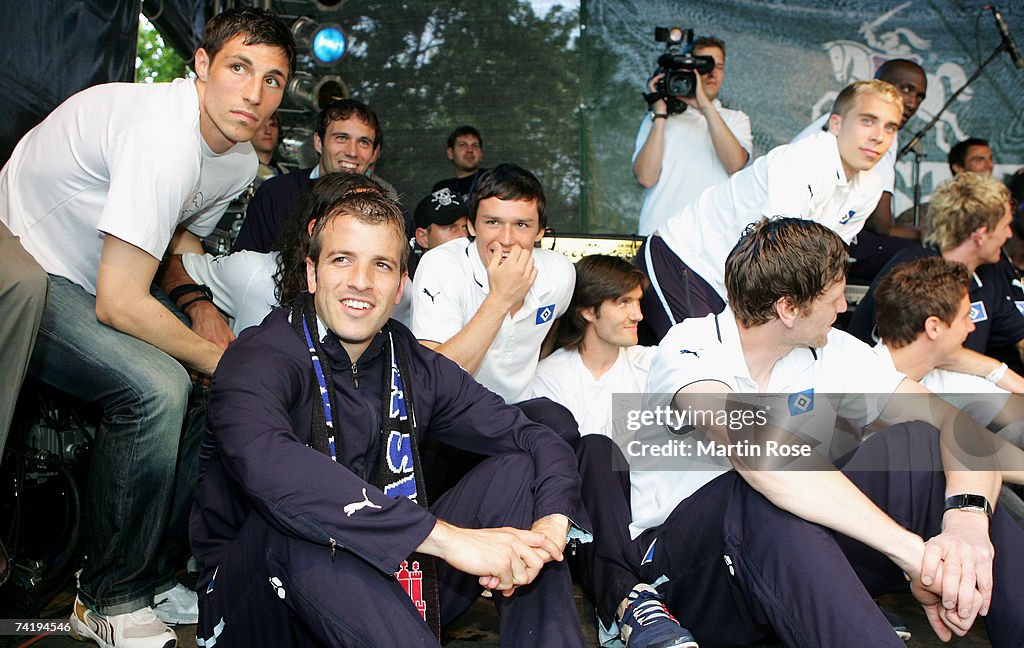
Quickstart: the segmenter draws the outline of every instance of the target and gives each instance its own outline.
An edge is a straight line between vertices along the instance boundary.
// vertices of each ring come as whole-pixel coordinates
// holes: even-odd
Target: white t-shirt
[[[581,435],[600,434],[614,438],[616,429],[621,426],[612,403],[618,403],[621,414],[628,398],[640,399],[645,389],[656,347],[635,346],[620,349],[618,358],[614,365],[596,381],[584,364],[578,350],[559,349],[539,363],[534,381],[534,395],[549,398],[570,410],[578,424]]]
[[[825,346],[813,350],[806,347],[794,349],[775,364],[764,398],[757,406],[766,410],[768,421],[800,436],[822,453],[832,445],[837,417],[848,420],[857,428],[866,427],[877,418],[904,377],[857,339],[839,330],[831,329]],[[721,383],[737,394],[759,395],[762,391],[751,376],[743,354],[735,317],[728,307],[721,315],[689,319],[671,328],[659,346],[651,368],[648,409],[669,405],[673,396],[681,389],[696,382],[713,381]],[[646,529],[660,525],[681,501],[715,478],[731,469],[728,457],[707,456],[671,457],[671,470],[638,470],[632,455],[628,451],[625,456],[631,463],[632,523],[629,530],[634,538]]]
[[[638,233],[643,236],[650,235],[683,206],[697,199],[704,189],[725,181],[729,175],[715,151],[706,118],[697,109],[689,108],[685,112],[667,117],[664,130],[664,150],[659,178],[656,184],[646,190],[639,218]],[[716,99],[714,105],[728,128],[748,154],[748,162],[753,159],[753,145],[750,118],[742,111],[723,108],[721,102]],[[642,121],[637,135],[633,159],[633,163],[646,142],[652,127],[652,120],[648,113]]]
[[[232,330],[236,335],[246,328],[259,324],[277,303],[273,276],[276,272],[279,256],[279,252],[265,253],[245,250],[226,255],[216,256],[209,254],[182,254],[182,261],[186,271],[197,283],[208,286],[212,290],[214,303],[232,319]]]
[[[182,224],[199,237],[211,232],[231,201],[245,189],[255,176],[259,161],[250,143],[239,143],[223,154],[214,154],[200,134],[198,94],[193,80],[178,79],[171,83],[149,84],[114,83],[95,86],[71,96],[21,140],[0,174],[0,218],[48,273],[67,278],[94,294],[104,234],[110,234],[143,250],[157,259],[162,257],[177,226]]]
[[[924,376],[919,382],[929,390],[967,414],[980,425],[987,426],[991,423],[1006,404],[1010,396],[1009,392],[979,376],[935,368]],[[873,348],[876,354],[895,368],[889,350],[883,343],[878,343]]]
[[[835,135],[821,133],[795,144],[779,146],[733,175],[723,183],[705,190],[696,201],[687,205],[659,229],[669,248],[694,271],[706,280],[724,300],[727,296],[724,281],[724,262],[747,226],[765,216],[788,216],[813,220],[833,230],[848,244],[860,230],[868,216],[874,211],[882,192],[881,183],[871,170],[859,172],[847,183]]]
[[[884,191],[895,194],[895,168],[899,147],[897,135],[893,140],[882,159],[878,161],[872,170],[880,180]],[[789,143],[792,144],[813,135],[827,130],[827,123],[831,113],[826,112],[814,121],[794,137]]]
[[[555,319],[565,312],[571,298],[575,282],[575,269],[570,261],[555,251],[534,248],[532,254],[537,270],[537,278],[527,294],[521,308],[512,316],[506,315],[499,331],[474,376],[478,382],[501,396],[510,404],[530,398],[541,346]],[[412,330],[418,339],[443,343],[462,330],[477,312],[489,292],[488,276],[474,240],[463,238],[450,241],[428,251],[421,257],[413,283],[413,305]]]

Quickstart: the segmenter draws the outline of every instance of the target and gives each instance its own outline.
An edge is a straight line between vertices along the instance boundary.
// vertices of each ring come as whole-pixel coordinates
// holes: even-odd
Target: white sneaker
[[[180,583],[169,589],[154,595],[153,611],[159,619],[168,625],[191,624],[198,624],[198,595]]]
[[[177,638],[174,632],[157,618],[149,606],[130,613],[105,616],[87,607],[76,597],[73,612],[70,618],[70,635],[80,641],[92,640],[102,648],[176,648]]]

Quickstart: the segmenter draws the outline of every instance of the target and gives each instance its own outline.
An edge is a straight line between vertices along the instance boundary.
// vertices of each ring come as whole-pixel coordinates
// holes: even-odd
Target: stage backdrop
[[[312,1],[270,0],[270,7],[284,14],[309,13],[338,22],[348,34],[351,49],[338,65],[318,72],[341,75],[354,97],[367,102],[380,114],[386,136],[378,172],[398,188],[411,209],[439,178],[452,175],[444,153],[446,133],[461,123],[475,124],[485,135],[485,166],[511,160],[535,170],[549,192],[550,224],[562,232],[633,233],[643,195],[629,170],[636,132],[647,107],[639,95],[664,46],[653,41],[654,26],[679,26],[722,37],[727,43],[726,77],[722,97],[726,105],[746,111],[753,121],[755,156],[785,142],[828,107],[835,93],[851,80],[870,77],[880,61],[899,56],[919,61],[929,76],[928,99],[900,136],[905,141],[919,130],[1000,41],[990,13],[981,11],[982,3],[950,0],[764,0],[403,0],[364,0],[341,3],[336,10],[322,11]],[[19,2],[0,0],[0,15],[10,37],[0,41],[7,72],[0,75],[0,123],[0,162],[4,161],[17,138],[68,94],[93,83],[130,77],[139,0],[110,0]],[[951,144],[969,135],[991,139],[1000,175],[1013,171],[1024,159],[1021,104],[1024,97],[1024,71],[1015,69],[1003,53],[952,107],[925,140],[926,158],[921,172],[924,195],[949,175],[944,160]],[[143,7],[176,47],[189,50],[198,40],[188,29],[198,29],[214,3],[209,0],[146,0]],[[1024,43],[1024,1],[1012,0],[1000,6],[1012,31]],[[908,206],[910,164],[904,160],[898,165],[896,211]],[[288,116],[312,127],[312,114]]]

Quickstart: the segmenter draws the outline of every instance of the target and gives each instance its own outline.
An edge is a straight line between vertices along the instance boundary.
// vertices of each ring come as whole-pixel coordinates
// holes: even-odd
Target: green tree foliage
[[[171,47],[166,45],[161,35],[156,29],[145,17],[140,15],[136,61],[135,83],[142,83],[166,82],[187,75],[189,71],[187,64]]]
[[[580,141],[576,39],[579,32],[579,10],[556,7],[539,17],[530,4],[520,0],[454,0],[441,3],[436,0],[378,0],[347,4],[334,19],[346,29],[351,49],[334,68],[317,68],[315,74],[338,74],[346,81],[352,97],[367,102],[380,116],[385,136],[383,154],[376,171],[399,189],[411,210],[436,181],[454,175],[445,153],[446,135],[457,126],[470,123],[480,129],[484,138],[485,168],[506,161],[518,163],[536,173],[547,190],[549,224],[563,232],[580,230]],[[313,113],[300,117],[311,127]]]

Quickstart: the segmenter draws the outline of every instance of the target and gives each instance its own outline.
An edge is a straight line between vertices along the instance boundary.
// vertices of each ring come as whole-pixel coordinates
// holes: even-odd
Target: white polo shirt
[[[571,298],[575,282],[575,269],[570,261],[556,251],[534,248],[532,254],[537,270],[537,278],[527,294],[521,308],[512,316],[506,315],[499,331],[474,376],[478,382],[501,396],[509,403],[516,403],[530,398],[541,346],[555,319],[565,312]],[[463,329],[477,312],[489,292],[488,276],[474,240],[463,238],[450,241],[428,251],[421,257],[412,286],[412,330],[418,339],[444,343]]]
[[[837,329],[831,329],[825,346],[817,349],[795,348],[775,364],[766,392],[769,398],[753,399],[767,412],[768,421],[800,436],[822,451],[831,446],[837,417],[848,420],[859,429],[867,426],[877,418],[904,377],[859,340]],[[648,391],[650,397],[649,408],[669,405],[673,396],[681,389],[696,382],[713,381],[721,383],[737,394],[758,394],[762,391],[751,376],[743,354],[734,313],[728,308],[721,314],[686,320],[672,328],[660,344],[652,365]],[[661,525],[679,503],[718,476],[732,469],[728,457],[692,456],[672,457],[671,470],[631,470],[632,534],[634,538],[646,529]],[[636,466],[628,452],[625,456]]]
[[[921,385],[964,412],[982,426],[988,426],[1007,403],[1010,396],[1009,392],[979,376],[936,368],[929,372],[919,381]],[[882,343],[878,343],[873,348],[876,354],[895,368],[889,349]]]
[[[897,135],[881,160],[876,163],[872,170],[881,181],[883,190],[895,195],[895,167],[899,150],[898,135]],[[827,123],[831,113],[826,112],[814,121],[794,137],[789,143],[792,144],[816,134],[827,130]]]
[[[534,382],[534,395],[549,398],[570,410],[578,424],[580,435],[599,434],[614,438],[616,428],[621,428],[621,412],[614,412],[613,403],[618,402],[621,409],[626,399],[640,400],[646,387],[653,358],[657,348],[636,345],[628,348],[620,347],[618,358],[612,367],[596,380],[584,364],[578,350],[559,349],[539,363]]]
[[[697,200],[684,207],[659,230],[669,248],[694,271],[706,280],[724,300],[727,296],[724,281],[724,262],[748,225],[764,216],[787,216],[813,220],[833,230],[849,243],[860,230],[869,215],[874,211],[882,192],[881,181],[870,171],[859,172],[847,183],[835,135],[820,133],[795,144],[779,146],[733,175],[723,183],[705,190]]]
[[[638,233],[644,237],[655,231],[682,206],[696,200],[704,189],[725,181],[729,176],[714,148],[706,119],[697,109],[689,108],[685,112],[667,117],[664,129],[664,145],[660,175],[654,186],[646,189],[638,223]],[[748,162],[753,159],[753,144],[750,119],[743,111],[724,108],[717,98],[713,103],[728,128],[748,154]],[[642,121],[637,136],[632,161],[636,159],[646,142],[652,127],[652,119],[648,113]]]

